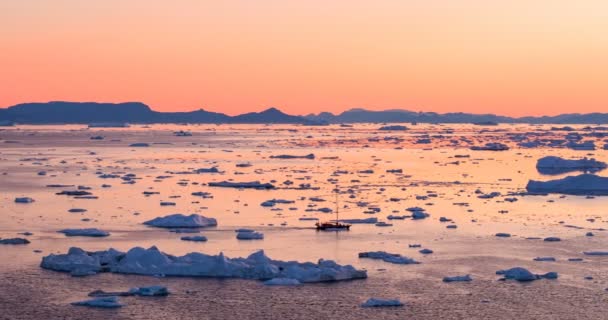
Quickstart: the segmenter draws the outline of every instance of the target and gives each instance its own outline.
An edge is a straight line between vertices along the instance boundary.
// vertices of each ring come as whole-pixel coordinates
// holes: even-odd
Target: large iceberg
[[[317,263],[273,260],[266,256],[262,250],[256,252],[245,258],[227,258],[221,253],[215,256],[195,252],[180,256],[175,256],[164,253],[155,247],[147,249],[136,247],[125,253],[113,249],[95,252],[87,252],[79,248],[70,248],[67,254],[53,254],[43,257],[41,264],[42,268],[58,271],[69,272],[73,275],[81,275],[94,274],[100,272],[108,272],[128,274],[203,277],[234,278],[265,280],[280,278],[294,279],[302,283],[336,281],[367,278],[367,273],[363,270],[358,270],[350,265],[339,265],[333,261],[320,259]]]
[[[543,174],[559,174],[574,171],[598,171],[606,168],[607,164],[603,162],[595,160],[594,158],[585,158],[573,160],[552,156],[548,156],[542,158],[537,161],[536,167],[539,172]]]
[[[162,217],[158,217],[154,219],[144,222],[144,224],[156,227],[165,228],[193,228],[204,227],[217,226],[217,221],[213,218],[209,218],[196,214],[192,214],[188,216],[181,214],[174,214]]]
[[[527,185],[526,188],[528,192],[537,193],[554,193],[576,195],[608,195],[608,177],[602,177],[591,174],[583,174],[576,176],[571,176],[561,179],[546,181],[540,181],[530,180]]]

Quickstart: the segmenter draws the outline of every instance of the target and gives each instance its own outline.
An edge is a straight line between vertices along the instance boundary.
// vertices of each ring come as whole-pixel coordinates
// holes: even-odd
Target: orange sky
[[[231,114],[261,110],[272,105],[293,114],[327,111],[338,112],[355,107],[374,109],[402,108],[417,111],[494,113],[519,116],[576,112],[608,111],[608,2],[603,0],[296,0],[62,0],[1,0],[0,5],[0,107],[23,102],[59,100],[116,102],[141,101],[158,110],[189,110],[201,108]]]

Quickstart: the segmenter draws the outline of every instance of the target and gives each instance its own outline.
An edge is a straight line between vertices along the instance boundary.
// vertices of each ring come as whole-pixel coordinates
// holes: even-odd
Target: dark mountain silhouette
[[[261,112],[255,112],[232,116],[220,113],[206,111],[202,109],[189,112],[159,112],[140,102],[113,103],[79,102],[71,102],[56,101],[45,103],[26,103],[13,106],[0,110],[0,123],[7,125],[14,123],[33,124],[62,124],[115,123],[119,122],[132,123],[232,123],[262,124],[275,123],[305,124],[310,125],[329,123],[359,123],[364,122],[389,123],[477,123],[481,124],[504,123],[527,123],[540,124],[544,123],[565,124],[599,124],[608,123],[608,113],[572,114],[565,114],[554,116],[530,117],[515,118],[490,114],[450,113],[441,114],[432,112],[416,112],[405,110],[372,111],[363,109],[353,109],[345,111],[337,115],[327,112],[305,116],[288,115],[275,108],[271,108]]]
[[[383,123],[387,122],[394,123],[409,123],[413,122],[424,123],[478,123],[482,124],[491,123],[524,123],[541,124],[545,123],[562,124],[581,124],[608,123],[608,113],[572,114],[564,114],[555,116],[527,117],[516,118],[491,114],[449,113],[440,114],[433,112],[416,112],[405,110],[396,110],[374,111],[362,109],[352,109],[343,112],[337,115],[327,112],[323,112],[316,115],[312,114],[306,116],[308,119],[321,122],[336,123],[350,123],[373,122]]]
[[[314,122],[303,117],[288,115],[274,108],[257,113],[248,113],[232,117],[224,114],[200,110],[189,112],[159,112],[151,110],[147,105],[137,102],[118,103],[70,102],[55,101],[46,103],[26,103],[13,106],[6,109],[0,109],[0,121],[30,124],[108,123],[124,122],[129,123],[293,123],[308,124]]]

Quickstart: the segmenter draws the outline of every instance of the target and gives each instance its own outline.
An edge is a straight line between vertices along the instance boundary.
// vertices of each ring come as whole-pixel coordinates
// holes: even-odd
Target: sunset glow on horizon
[[[0,108],[26,102],[43,102],[56,100],[113,102],[140,101],[159,111],[187,111],[201,108],[233,115],[276,107],[287,113],[300,115],[325,111],[336,113],[353,108],[376,110],[405,109],[413,111],[491,113],[516,116],[608,111],[608,1],[528,0],[497,1],[477,0],[450,1],[430,0],[312,0],[302,1],[268,0],[211,1],[201,0],[115,0],[93,1],[69,0],[39,1],[5,0],[0,3]]]

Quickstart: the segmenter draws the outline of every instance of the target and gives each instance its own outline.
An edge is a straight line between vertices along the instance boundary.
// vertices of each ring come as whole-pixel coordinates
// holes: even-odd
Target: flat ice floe
[[[395,254],[389,253],[382,251],[376,251],[374,252],[362,252],[358,254],[359,258],[363,258],[376,259],[395,264],[418,264],[420,263],[411,258],[406,257],[399,254]]]
[[[514,280],[522,282],[531,281],[541,279],[557,279],[558,275],[556,272],[549,272],[541,275],[537,274],[534,274],[525,268],[519,267],[509,269],[496,271],[496,274],[504,276],[499,280]]]
[[[549,156],[538,159],[536,166],[538,172],[544,174],[558,174],[576,171],[598,171],[607,168],[607,164],[603,162],[595,160],[594,158],[571,159],[566,159],[554,156]]]
[[[75,302],[71,303],[73,305],[78,306],[82,306],[102,308],[119,308],[123,306],[119,301],[117,297],[115,296],[109,296],[107,297],[103,297],[91,299],[88,300]]]
[[[219,182],[210,182],[207,184],[211,187],[215,187],[236,188],[242,188],[263,189],[273,189],[276,187],[275,186],[269,183],[260,183],[259,181],[245,182],[238,182],[223,181]]]
[[[193,228],[204,227],[217,226],[217,221],[213,218],[209,218],[196,214],[187,215],[181,214],[174,214],[162,217],[158,217],[154,219],[150,220],[144,222],[144,224],[156,227],[165,228]]]
[[[371,298],[361,305],[363,307],[399,307],[404,305],[400,300],[396,299],[387,299]]]
[[[367,278],[367,273],[363,270],[358,270],[350,265],[339,265],[333,261],[320,259],[318,263],[274,260],[267,257],[262,250],[256,252],[245,258],[227,258],[221,253],[215,256],[195,252],[180,256],[166,254],[153,247],[146,249],[139,247],[132,248],[126,253],[111,249],[105,251],[87,252],[79,248],[71,247],[67,254],[53,254],[43,257],[41,264],[42,268],[58,271],[69,272],[73,275],[88,275],[100,272],[107,272],[129,274],[229,278],[237,278],[261,280],[280,278],[294,279],[302,283],[336,281]]]
[[[86,228],[82,229],[64,229],[57,232],[59,232],[64,234],[67,236],[77,236],[98,237],[105,237],[110,235],[111,234],[107,232],[99,229],[93,228]]]
[[[540,181],[530,180],[527,185],[526,188],[528,192],[539,193],[554,193],[576,195],[608,195],[608,177],[602,177],[591,174],[582,174],[577,176],[569,176],[561,179],[546,181]]]
[[[6,239],[0,239],[0,244],[11,245],[16,245],[29,244],[30,242],[29,240],[22,238],[8,238]]]

